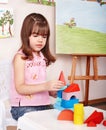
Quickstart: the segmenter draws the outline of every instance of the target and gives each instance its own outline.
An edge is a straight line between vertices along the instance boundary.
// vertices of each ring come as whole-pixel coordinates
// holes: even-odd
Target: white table
[[[5,111],[6,113],[5,108],[3,101],[0,100],[0,130],[6,130],[6,124],[5,120],[6,116]]]
[[[55,109],[50,109],[52,110],[39,111],[35,112],[31,112],[26,114],[22,117],[20,117],[18,121],[18,125],[17,130],[106,130],[106,128],[102,123],[97,125],[97,127],[87,127],[87,125],[86,124],[80,125],[76,125],[72,122],[74,121],[63,121],[57,120],[58,114],[59,116],[60,111]],[[93,110],[97,110],[99,112],[103,112],[104,118],[105,120],[106,118],[106,111],[87,106],[88,107],[84,107],[84,118],[87,119],[90,114],[93,114],[91,113],[95,111]]]

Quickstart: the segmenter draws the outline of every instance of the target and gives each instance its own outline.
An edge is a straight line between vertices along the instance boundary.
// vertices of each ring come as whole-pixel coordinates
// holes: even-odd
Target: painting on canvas
[[[96,0],[56,0],[56,53],[59,54],[63,54],[82,55],[106,55],[106,0],[100,2]]]
[[[13,9],[10,9],[6,8],[8,9],[0,8],[0,38],[5,38],[14,36],[13,35],[13,21],[14,23],[13,16]]]

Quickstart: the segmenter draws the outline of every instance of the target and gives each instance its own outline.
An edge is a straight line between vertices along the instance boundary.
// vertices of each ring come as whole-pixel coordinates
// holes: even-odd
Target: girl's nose
[[[40,34],[38,38],[39,38],[39,41],[42,41],[43,39],[43,38]]]

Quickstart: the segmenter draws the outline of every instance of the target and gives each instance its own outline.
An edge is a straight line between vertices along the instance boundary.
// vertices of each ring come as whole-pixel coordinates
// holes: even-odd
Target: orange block
[[[64,86],[66,86],[66,81],[65,80],[63,71],[61,71],[59,78],[59,80],[64,82]]]
[[[61,120],[66,120],[73,121],[73,117],[74,113],[72,110],[64,109],[66,110],[62,110],[58,116],[58,118],[56,119]]]

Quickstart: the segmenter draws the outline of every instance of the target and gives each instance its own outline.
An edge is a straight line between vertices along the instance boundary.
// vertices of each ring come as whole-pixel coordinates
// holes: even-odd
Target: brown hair
[[[21,57],[25,60],[30,59],[28,60],[32,60],[33,58],[33,53],[32,49],[29,44],[29,37],[32,36],[30,35],[34,33],[38,34],[45,35],[47,36],[46,44],[45,46],[41,51],[43,54],[47,62],[47,67],[51,62],[55,62],[56,59],[55,58],[51,53],[49,48],[49,44],[50,30],[48,22],[44,16],[40,14],[36,13],[32,13],[27,16],[26,17],[23,22],[23,24],[21,30],[21,40],[22,44],[21,48],[20,48],[25,55],[25,57]]]

